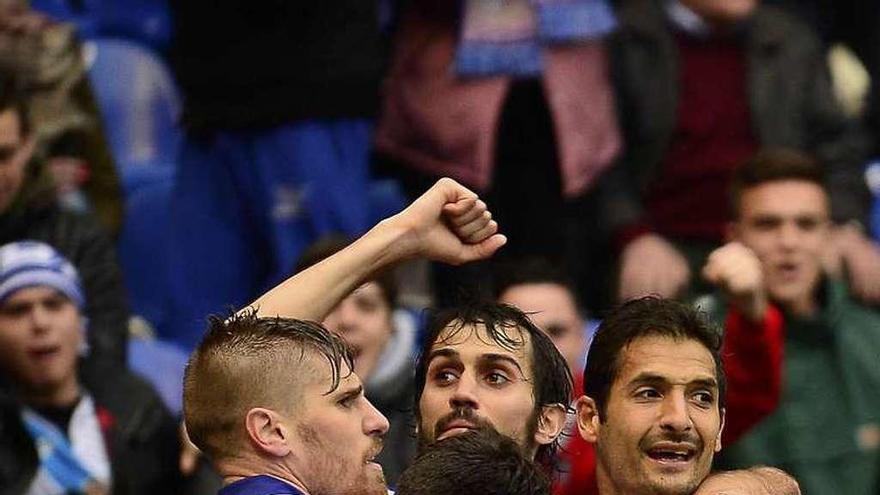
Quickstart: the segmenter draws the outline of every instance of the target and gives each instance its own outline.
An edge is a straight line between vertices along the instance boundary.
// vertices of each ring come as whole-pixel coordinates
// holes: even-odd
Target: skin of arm
[[[320,321],[349,293],[376,274],[406,260],[420,257],[451,264],[458,264],[488,258],[507,241],[498,231],[498,227],[484,203],[471,191],[451,179],[443,178],[400,213],[382,221],[347,248],[283,282],[260,297],[249,306],[257,310],[258,315],[268,317],[277,316]]]

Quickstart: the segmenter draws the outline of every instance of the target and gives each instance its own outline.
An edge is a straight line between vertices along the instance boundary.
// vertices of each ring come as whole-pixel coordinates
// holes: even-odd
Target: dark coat
[[[771,7],[759,6],[743,27],[744,45],[747,64],[746,84],[753,129],[760,146],[797,148],[815,154],[827,168],[834,220],[865,219],[870,196],[865,185],[861,168],[867,151],[867,142],[855,123],[844,116],[831,89],[830,76],[823,47],[812,32],[790,15]],[[619,7],[620,28],[611,41],[612,75],[618,100],[619,118],[625,143],[625,152],[603,179],[601,187],[607,226],[612,230],[635,223],[641,219],[645,191],[656,175],[669,146],[676,123],[678,103],[678,52],[665,13],[657,0],[632,0]]]
[[[115,368],[89,367],[82,370],[83,384],[93,398],[104,436],[112,471],[113,495],[132,495],[180,492],[181,482],[178,466],[180,448],[177,423],[150,386],[132,374]],[[39,461],[33,441],[24,428],[18,405],[10,399],[0,400],[0,494],[20,494],[26,491],[39,466]]]

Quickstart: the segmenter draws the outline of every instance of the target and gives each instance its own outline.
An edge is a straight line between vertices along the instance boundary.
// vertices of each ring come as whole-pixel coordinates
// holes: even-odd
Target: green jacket
[[[783,392],[778,409],[735,444],[724,448],[717,463],[723,468],[769,465],[783,469],[798,480],[805,495],[841,494],[852,495],[875,494],[880,468],[880,338],[880,314],[853,301],[842,283],[828,280],[823,287],[823,309],[815,318],[803,319],[786,314],[783,380]]]

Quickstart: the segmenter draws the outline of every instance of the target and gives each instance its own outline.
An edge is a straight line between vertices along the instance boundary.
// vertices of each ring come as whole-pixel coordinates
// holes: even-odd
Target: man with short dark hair
[[[400,495],[445,495],[451,493],[461,493],[467,495],[550,495],[550,482],[545,473],[526,455],[515,441],[489,428],[483,428],[441,440],[423,450],[410,467],[404,472],[396,493]]]
[[[719,493],[704,483],[709,475],[714,454],[721,449],[721,435],[725,417],[724,402],[726,382],[720,355],[722,336],[694,309],[682,303],[651,297],[627,302],[607,316],[594,336],[584,377],[584,395],[577,403],[578,428],[583,437],[596,445],[598,489],[601,495],[628,493],[661,493],[675,495],[698,493]],[[734,485],[745,493],[767,493],[763,482],[778,476],[780,482],[791,484],[784,474],[765,469],[758,472],[740,472]],[[780,493],[787,493],[786,487],[779,486]]]
[[[845,282],[823,272],[823,257],[831,242],[831,226],[829,199],[823,171],[812,157],[792,150],[778,149],[759,152],[736,172],[733,191],[734,222],[730,226],[730,243],[711,253],[703,270],[704,277],[725,291],[726,297],[707,298],[717,317],[761,318],[776,312],[781,314],[785,338],[780,342],[784,381],[779,407],[740,440],[727,447],[721,461],[732,467],[759,462],[777,466],[795,475],[807,493],[869,494],[873,492],[880,459],[880,401],[876,392],[880,384],[880,369],[877,364],[880,353],[880,316],[874,309],[863,306],[852,298]]]

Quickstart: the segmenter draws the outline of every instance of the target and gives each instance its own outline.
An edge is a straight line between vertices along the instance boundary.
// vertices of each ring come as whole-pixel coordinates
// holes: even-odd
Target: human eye
[[[634,392],[634,397],[639,400],[643,400],[647,401],[662,398],[662,394],[656,389],[652,387],[641,387]]]
[[[454,382],[458,377],[456,373],[452,370],[448,369],[440,369],[432,373],[432,382],[440,386],[448,385]]]
[[[502,386],[510,382],[511,382],[510,378],[504,373],[500,371],[491,371],[485,375],[485,379],[487,383],[493,386]]]
[[[704,390],[700,390],[692,393],[692,400],[698,405],[702,407],[709,407],[713,405],[715,401],[715,397],[713,393],[709,391]]]

